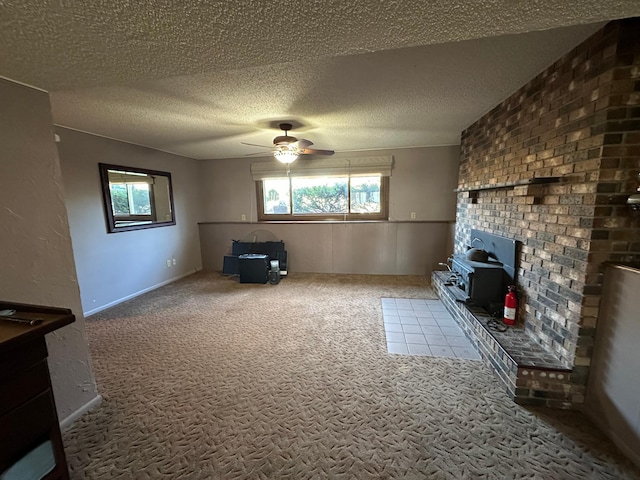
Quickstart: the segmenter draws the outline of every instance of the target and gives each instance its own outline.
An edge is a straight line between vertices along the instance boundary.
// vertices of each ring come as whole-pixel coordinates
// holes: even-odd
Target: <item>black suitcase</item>
[[[238,257],[239,267],[240,283],[259,283],[266,284],[269,280],[269,272],[270,264],[268,255],[264,254],[243,254]]]

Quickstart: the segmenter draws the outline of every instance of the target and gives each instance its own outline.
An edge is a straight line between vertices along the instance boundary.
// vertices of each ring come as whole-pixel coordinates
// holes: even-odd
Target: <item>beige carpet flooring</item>
[[[426,278],[414,277],[292,274],[278,285],[239,284],[234,278],[201,272],[88,318],[88,339],[99,388],[105,400],[63,435],[73,479],[639,479],[640,474],[582,415],[573,412],[525,409],[510,401],[483,362],[387,353],[380,297],[435,298]]]

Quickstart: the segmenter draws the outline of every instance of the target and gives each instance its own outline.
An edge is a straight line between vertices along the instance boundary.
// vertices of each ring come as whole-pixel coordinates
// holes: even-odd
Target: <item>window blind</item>
[[[149,175],[131,174],[133,173],[109,170],[108,174],[108,178],[110,183],[141,183],[154,184],[154,177]]]
[[[308,159],[300,158],[288,166],[281,163],[276,160],[266,162],[252,163],[251,168],[251,173],[254,181],[259,181],[271,178],[280,178],[290,176],[324,176],[345,174],[354,175],[372,175],[391,176],[393,161],[393,156],[369,156],[371,157]]]

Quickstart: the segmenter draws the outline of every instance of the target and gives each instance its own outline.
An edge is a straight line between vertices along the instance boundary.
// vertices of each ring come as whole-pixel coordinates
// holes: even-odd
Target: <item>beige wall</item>
[[[457,199],[454,190],[457,186],[460,151],[459,144],[454,146],[432,147],[394,150],[389,151],[394,157],[395,162],[390,184],[390,220],[409,220],[411,212],[416,212],[416,220],[455,222],[456,214],[456,203]]]
[[[335,154],[337,158],[345,158],[381,155],[394,155],[394,166],[390,183],[390,220],[411,220],[411,212],[415,212],[417,221],[438,221],[451,222],[455,221],[456,196],[454,190],[457,185],[459,158],[459,146],[445,146],[441,147],[416,148]],[[241,221],[244,214],[247,221],[257,221],[255,184],[250,174],[250,165],[255,162],[274,162],[273,158],[244,157],[246,158],[202,161],[203,210],[203,222],[234,222]],[[295,168],[295,162],[291,168]]]
[[[598,328],[585,402],[585,411],[596,424],[640,467],[640,384],[637,379],[640,368],[640,323],[639,319],[640,303],[638,296],[640,289],[640,268],[633,268],[617,265],[606,266],[602,306],[598,321]]]
[[[200,226],[200,238],[204,269],[221,270],[224,255],[231,253],[232,240],[238,240],[255,231],[267,231],[275,238],[285,241],[290,260],[289,272],[396,274],[426,275],[452,252],[452,225],[455,219],[457,173],[459,156],[459,146],[446,146],[337,154],[338,157],[358,157],[370,155],[394,155],[394,166],[390,183],[390,222],[369,222],[257,223],[255,183],[250,174],[250,165],[254,162],[275,161],[271,158],[246,158],[203,161],[202,169],[204,221]],[[411,221],[411,212],[415,212],[415,221]],[[242,223],[242,214],[247,219]]]
[[[199,163],[195,160],[105,138],[57,127],[60,140],[58,145],[66,194],[66,199],[83,310],[89,315],[201,269],[201,260],[198,227],[201,211]],[[171,172],[177,225],[107,234],[104,206],[102,197],[98,162]],[[174,259],[177,265],[168,267],[166,261]]]
[[[49,97],[43,92],[0,79],[0,178],[3,186],[0,192],[0,223],[3,233],[0,237],[0,263],[2,270],[0,277],[0,289],[2,300],[69,308],[76,314],[76,322],[48,335],[49,363],[59,418],[64,421],[99,399],[88,351],[68,220],[65,205],[65,195],[54,137]]]
[[[325,222],[320,223],[275,223],[271,224],[257,223],[204,223],[200,225],[203,267],[208,270],[222,271],[224,255],[230,254],[233,240],[253,239],[255,233],[259,240],[284,240],[288,256],[288,272],[408,275],[427,275],[451,254],[450,235],[450,225],[446,222]]]

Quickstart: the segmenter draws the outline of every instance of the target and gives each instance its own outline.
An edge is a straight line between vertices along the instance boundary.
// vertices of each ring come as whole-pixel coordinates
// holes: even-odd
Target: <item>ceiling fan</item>
[[[245,145],[256,146],[267,148],[271,148],[274,156],[278,160],[283,163],[291,163],[297,159],[299,155],[332,155],[336,152],[332,150],[325,150],[308,148],[314,143],[305,139],[298,139],[286,133],[291,130],[292,126],[290,123],[280,123],[279,128],[284,131],[284,135],[281,135],[274,138],[272,147],[242,142],[241,143]]]

